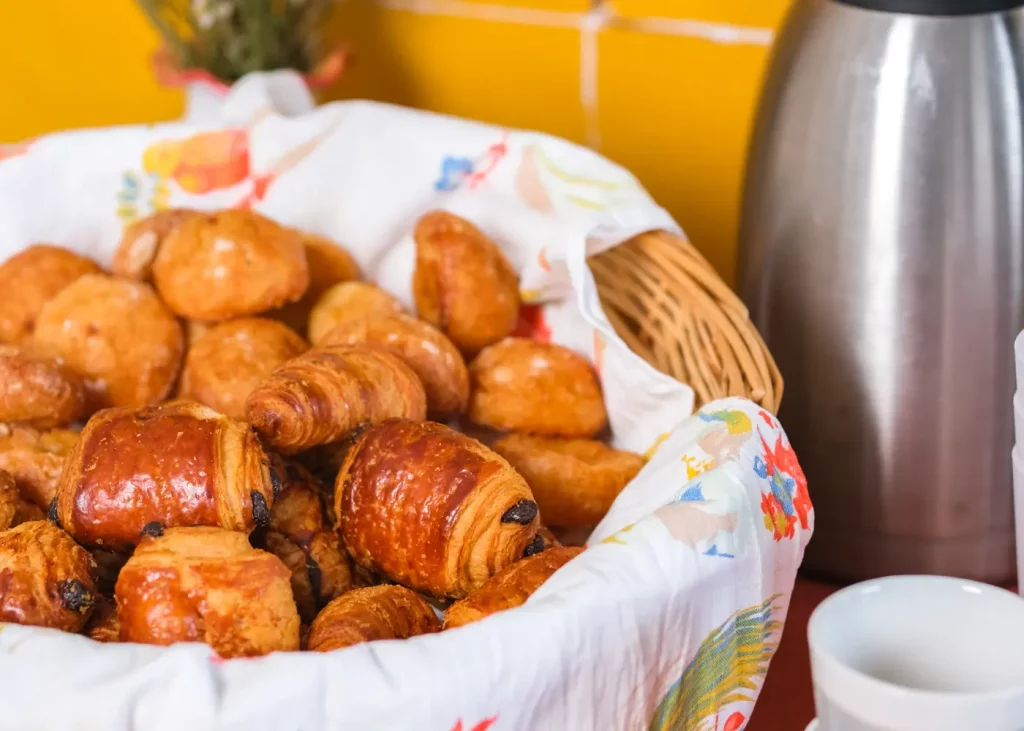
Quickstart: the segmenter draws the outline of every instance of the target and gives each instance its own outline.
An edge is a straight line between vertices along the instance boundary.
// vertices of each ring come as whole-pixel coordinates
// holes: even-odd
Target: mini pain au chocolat
[[[300,622],[291,591],[289,570],[272,554],[252,548],[245,534],[211,527],[168,528],[160,535],[144,537],[120,573],[115,590],[121,641],[163,645],[187,641],[206,642],[223,658],[263,655],[269,652],[298,650]]]
[[[311,625],[307,646],[310,651],[328,652],[370,641],[396,639],[407,639],[413,636],[440,631],[440,623],[431,606],[419,595],[405,587],[392,585],[383,585],[354,590],[334,600],[323,609]]]
[[[46,521],[32,521],[0,533],[0,621],[58,629],[69,632],[79,632],[90,616],[97,597],[91,573],[92,563],[90,555],[62,530]]]
[[[89,420],[61,475],[56,498],[56,516],[59,524],[83,545],[123,551],[136,544],[143,536],[174,526],[218,526],[247,533],[268,523],[273,497],[268,460],[251,428],[194,402],[180,401],[137,410],[108,408]]]
[[[292,454],[341,439],[359,427],[379,423],[390,418],[424,419],[426,414],[426,397],[422,383],[411,369],[397,357],[380,348],[369,346],[318,346],[278,367],[251,392],[246,403],[246,418],[275,449],[285,454]]]
[[[357,563],[396,582],[437,597],[461,597],[484,583],[489,577],[519,559],[538,531],[538,508],[524,479],[502,458],[482,444],[438,423],[392,420],[366,430],[349,451],[337,477],[334,506],[345,546]]]

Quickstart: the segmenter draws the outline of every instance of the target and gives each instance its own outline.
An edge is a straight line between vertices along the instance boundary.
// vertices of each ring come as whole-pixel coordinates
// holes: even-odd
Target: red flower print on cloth
[[[544,316],[543,305],[536,304],[528,305],[524,304],[520,307],[517,324],[513,331],[511,336],[527,338],[546,343],[551,341],[552,332]]]
[[[486,731],[496,722],[498,717],[494,716],[480,721],[472,727],[464,728],[464,727],[461,717],[452,728],[451,731]]]
[[[766,528],[773,533],[774,541],[780,541],[784,538],[794,538],[797,520],[803,529],[809,528],[809,514],[812,508],[807,489],[807,482],[793,450],[788,444],[783,444],[782,435],[778,436],[774,447],[770,447],[759,431],[759,436],[764,452],[754,460],[754,472],[769,483],[769,492],[762,492],[761,507]]]

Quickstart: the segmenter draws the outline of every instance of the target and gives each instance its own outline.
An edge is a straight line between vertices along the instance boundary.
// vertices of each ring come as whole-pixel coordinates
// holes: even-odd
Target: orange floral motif
[[[466,731],[486,731],[496,722],[498,717],[494,715],[494,717],[483,719]],[[464,731],[464,726],[461,717],[452,728],[451,731]]]
[[[546,272],[551,272],[552,268],[547,258],[546,253],[546,247],[542,247],[538,254],[538,263],[542,270]]]
[[[143,167],[146,172],[159,177],[173,179],[181,189],[190,194],[199,195],[234,186],[247,180],[250,174],[250,163],[248,129],[236,128],[198,134],[179,140],[164,140],[150,145],[143,154]]]
[[[603,365],[603,357],[606,346],[606,343],[597,330],[594,330],[593,335],[594,365],[596,372],[600,378]]]
[[[770,447],[759,432],[759,436],[763,449],[763,455],[754,459],[754,472],[769,483],[770,491],[762,494],[761,507],[766,528],[771,531],[776,541],[794,537],[797,521],[803,529],[809,528],[809,515],[812,508],[807,488],[807,482],[792,447],[783,443],[782,435],[778,436],[774,447]]]

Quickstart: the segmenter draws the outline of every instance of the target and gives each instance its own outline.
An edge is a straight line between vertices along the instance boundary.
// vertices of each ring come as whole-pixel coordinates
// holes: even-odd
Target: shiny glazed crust
[[[0,470],[0,531],[3,531],[14,525],[15,519],[18,512],[20,496],[14,479],[10,474],[4,471]]]
[[[360,271],[358,265],[353,258],[344,248],[325,237],[300,231],[309,270],[309,286],[300,300],[268,314],[300,333],[306,333],[311,311],[322,294],[336,284],[360,279]]]
[[[501,457],[480,443],[439,424],[393,420],[367,430],[352,447],[338,475],[335,490],[335,508],[344,543],[357,564],[401,584],[438,597],[461,597],[484,583],[491,576],[520,558],[538,530],[537,508],[526,482]]]
[[[433,211],[420,218],[415,227],[416,263],[413,278],[413,295],[419,316],[445,332],[462,351],[471,355],[509,335],[516,325],[519,309],[518,276],[497,245],[468,221],[443,211]]]
[[[439,631],[440,624],[431,606],[413,591],[401,586],[384,585],[353,590],[334,600],[316,617],[311,626],[307,646],[310,651],[327,652],[370,641],[393,639],[406,639],[417,635]]]
[[[120,573],[115,592],[121,640],[161,645],[182,641],[201,641],[207,643],[222,657],[256,656],[275,651],[293,651],[299,648],[299,617],[292,597],[289,571],[276,556],[251,547],[245,534],[211,527],[168,528],[161,536],[144,538]]]
[[[261,318],[244,318],[215,325],[193,342],[186,357],[179,392],[180,397],[197,401],[234,419],[245,420],[245,400],[253,389],[280,364],[304,352],[309,347],[299,335],[280,322]]]
[[[60,524],[83,545],[125,550],[136,544],[145,532],[178,526],[216,526],[247,533],[268,522],[273,496],[268,460],[251,428],[194,402],[178,401],[138,410],[110,409],[97,413],[87,424],[62,473],[57,492],[57,513]]]
[[[32,521],[0,533],[0,621],[53,628],[71,632],[79,632],[91,615],[96,596],[95,588],[91,574],[91,557],[63,531],[46,521]]]
[[[57,483],[65,462],[79,439],[79,432],[66,429],[43,431],[28,427],[0,425],[0,468],[13,476],[23,499],[47,511],[56,494]]]
[[[333,286],[321,295],[312,309],[309,319],[308,333],[311,343],[318,345],[331,330],[347,322],[375,315],[387,315],[403,313],[403,308],[400,302],[390,294],[374,285],[363,282],[350,281]]]
[[[451,605],[444,614],[444,630],[465,625],[495,613],[520,606],[549,578],[560,568],[585,549],[579,548],[555,547],[520,561],[498,573],[482,586],[467,597]]]
[[[15,346],[0,346],[0,422],[23,423],[42,428],[58,426],[70,423],[80,418],[85,411],[85,393],[81,380],[53,361],[29,357]]]
[[[180,369],[183,347],[182,327],[148,285],[103,275],[87,275],[65,288],[41,310],[32,344],[34,353],[58,360],[84,381],[91,410],[111,406],[138,407],[158,402],[168,395]]]
[[[153,263],[153,281],[169,308],[181,317],[194,320],[213,321],[260,313],[299,299],[308,287],[309,274],[302,242],[298,234],[254,212],[246,210],[225,210],[220,212],[186,217],[165,237]]]
[[[645,464],[645,459],[636,453],[613,449],[597,440],[550,438],[521,434],[510,434],[496,441],[493,446],[527,481],[535,497],[545,524],[558,527],[595,526],[603,518],[620,492]]]
[[[453,416],[465,412],[469,397],[469,380],[468,369],[459,351],[447,337],[432,325],[405,314],[394,314],[368,317],[343,323],[324,336],[321,343],[328,346],[368,344],[380,346],[401,359],[414,371],[424,386],[429,414],[441,417]]]
[[[160,246],[170,232],[189,216],[200,215],[196,212],[188,209],[166,209],[136,221],[125,228],[112,262],[111,271],[119,276],[140,281],[150,281],[152,274],[152,265]]]
[[[47,245],[34,245],[16,254],[0,265],[0,342],[22,344],[29,340],[34,332],[38,316],[44,305],[68,285],[84,275],[97,273],[101,271],[96,262],[63,248]]]
[[[334,347],[317,347],[281,365],[251,392],[246,404],[247,419],[273,447],[287,455],[339,440],[360,426],[379,423],[390,418],[425,419],[426,397],[421,383],[413,371],[398,358],[379,348],[367,346],[338,346]]]
[[[577,437],[591,437],[607,425],[607,415],[596,374],[588,362],[576,353],[561,346],[519,338],[509,338],[484,350],[469,366],[472,386],[469,414],[471,421],[496,429],[520,431],[554,436]]]

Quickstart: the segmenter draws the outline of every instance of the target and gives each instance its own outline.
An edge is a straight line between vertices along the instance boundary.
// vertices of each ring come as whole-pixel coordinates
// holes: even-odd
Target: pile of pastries
[[[513,336],[520,308],[517,275],[496,244],[467,220],[436,210],[415,222],[416,259],[412,283],[415,312],[362,278],[354,260],[340,245],[243,210],[208,212],[169,209],[127,227],[109,271],[73,252],[53,245],[34,245],[0,264],[0,620],[86,634],[95,640],[153,643],[205,641],[223,658],[301,649],[327,651],[371,640],[404,638],[463,625],[519,604],[580,550],[565,538],[595,525],[645,460],[604,444],[607,417],[598,378],[587,360],[563,347]]]

